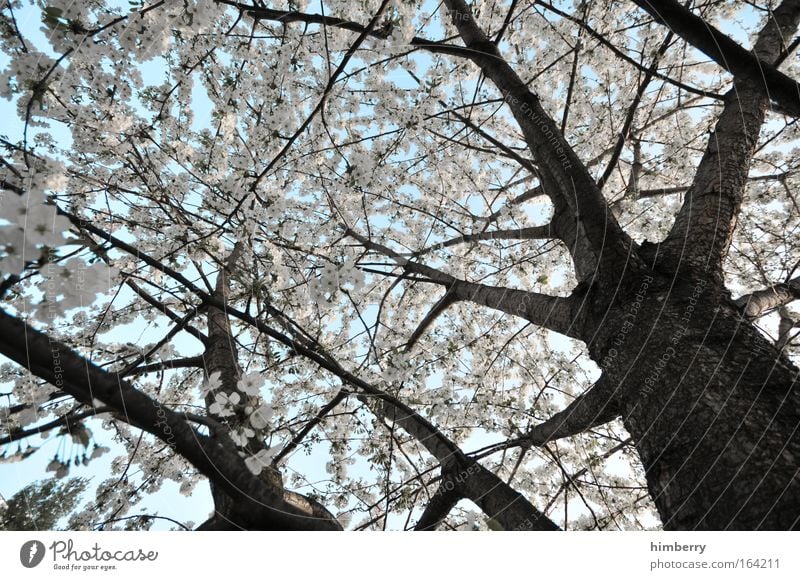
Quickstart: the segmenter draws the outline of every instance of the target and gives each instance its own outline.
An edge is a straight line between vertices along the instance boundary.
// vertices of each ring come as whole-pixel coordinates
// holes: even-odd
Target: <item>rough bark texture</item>
[[[785,0],[770,13],[752,51],[737,44],[677,1],[635,2],[657,20],[673,27],[675,33],[710,56],[734,75],[735,85],[721,100],[724,106],[668,237],[659,244],[635,245],[617,223],[594,180],[538,100],[475,19],[468,4],[460,0],[444,2],[466,49],[465,54],[503,95],[524,136],[542,189],[552,200],[555,213],[547,231],[565,243],[572,257],[579,285],[568,299],[472,284],[414,261],[402,260],[387,247],[349,230],[351,235],[369,249],[390,257],[407,270],[448,288],[446,297],[470,301],[528,319],[534,323],[586,342],[592,357],[604,371],[602,383],[518,441],[535,445],[580,432],[621,414],[644,463],[649,487],[666,529],[794,529],[800,525],[800,436],[800,395],[796,383],[798,371],[753,325],[752,318],[797,299],[796,280],[733,301],[724,284],[724,264],[744,198],[753,155],[767,111],[776,100],[787,111],[797,110],[797,83],[777,70],[788,38],[794,36],[800,17],[800,1]],[[423,523],[437,522],[451,506],[451,496],[433,500]],[[412,345],[436,315],[436,307],[413,336]],[[293,16],[308,23],[310,15]]]
[[[712,285],[710,278],[680,279],[655,274],[630,285],[637,294],[595,314],[596,341],[591,345],[593,356],[603,367],[625,424],[632,435],[646,471],[648,486],[667,530],[720,530],[795,529],[800,527],[800,480],[797,476],[800,453],[800,390],[797,385],[798,371],[755,328],[721,289]]]

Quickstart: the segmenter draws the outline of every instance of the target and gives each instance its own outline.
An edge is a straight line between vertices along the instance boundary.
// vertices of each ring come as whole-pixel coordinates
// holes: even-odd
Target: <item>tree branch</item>
[[[793,31],[782,36],[775,48],[767,51],[760,50],[757,43],[754,53],[747,50],[708,22],[675,0],[633,0],[635,4],[642,8],[657,21],[667,26],[689,43],[701,51],[730,73],[738,80],[748,79],[760,88],[786,112],[796,117],[800,117],[800,85],[771,64],[779,57],[783,48],[782,38],[790,36]],[[792,1],[784,1],[775,13],[784,13],[791,18],[790,13],[800,11],[800,2]]]
[[[91,404],[96,399],[123,416],[127,422],[152,434],[172,447],[203,474],[222,488],[236,501],[238,519],[256,529],[262,529],[265,525],[273,529],[331,530],[341,528],[334,518],[323,519],[303,511],[272,491],[259,479],[251,474],[235,450],[220,439],[206,437],[193,429],[182,416],[137,390],[118,375],[103,370],[62,343],[51,338],[0,309],[0,352],[35,375],[47,381],[84,403]]]
[[[786,282],[745,295],[735,300],[735,304],[741,308],[744,315],[750,318],[757,318],[764,314],[769,310],[786,305],[795,300],[800,299],[800,275]]]
[[[302,429],[280,452],[276,454],[272,460],[272,465],[277,466],[283,458],[293,451],[316,426],[321,423],[324,418],[350,394],[348,390],[341,388],[335,397],[320,409],[313,419],[310,420]]]
[[[73,414],[69,413],[42,425],[26,430],[21,429],[10,431],[6,437],[0,438],[0,446],[35,435],[44,433],[55,428],[64,426],[69,427],[78,423],[83,419],[104,413],[114,411],[111,407],[102,406],[79,413]]]
[[[558,529],[556,525],[537,510],[523,497],[474,460],[464,455],[456,445],[445,437],[429,422],[405,405],[345,369],[324,352],[318,352],[319,346],[302,339],[293,339],[201,290],[182,275],[143,253],[133,246],[89,224],[93,232],[185,285],[188,290],[196,294],[206,306],[217,308],[253,326],[263,333],[330,372],[362,393],[363,401],[387,420],[393,421],[417,439],[435,457],[442,463],[455,458],[462,471],[468,468],[475,474],[464,481],[464,494],[507,529]],[[231,446],[226,447],[233,456],[221,455],[223,443],[227,438],[217,439],[217,454],[209,454],[204,445],[200,451],[189,446],[196,441],[205,439],[188,427],[183,419],[170,411],[166,415],[171,429],[183,437],[184,445],[177,449],[203,473],[211,478],[216,475],[224,480],[218,483],[232,498],[256,499],[269,507],[286,504],[292,498],[289,491],[282,499],[259,478],[253,478]],[[293,506],[278,523],[286,529],[295,529],[303,526],[323,529],[340,528],[338,521],[328,522],[315,516],[318,506],[312,506],[312,515],[303,515],[307,520],[294,521],[294,516],[300,509]],[[156,406],[160,405],[118,380],[126,389],[107,387],[116,398],[132,390],[140,407]],[[3,338],[25,334],[19,329],[7,331],[0,316],[0,352],[5,352]],[[203,529],[230,529],[229,524],[215,517],[203,524]],[[212,471],[215,460],[226,464],[231,473],[223,469]],[[52,372],[41,374],[31,371],[47,380],[54,380]],[[307,499],[297,496],[296,503],[301,506],[306,505]],[[568,299],[545,297],[559,304]],[[160,425],[165,422],[157,417],[151,422]],[[76,397],[83,401],[85,396],[81,390]],[[23,351],[18,357],[21,362],[26,360]],[[44,334],[40,340],[48,341]],[[104,375],[96,381],[106,380]],[[247,504],[239,509],[246,510]]]
[[[640,189],[636,192],[635,199],[643,199],[657,197],[665,195],[671,195],[685,193],[690,188],[690,184],[685,186],[670,186],[644,189]],[[747,178],[748,182],[772,181],[785,182],[786,179],[797,172],[790,170],[784,172],[771,174],[750,176]]]
[[[579,396],[564,409],[542,423],[531,428],[519,441],[529,445],[541,446],[551,441],[575,435],[613,420],[619,415],[620,409],[615,399],[614,392],[603,374],[595,384]]]
[[[595,262],[601,267],[602,280],[617,281],[625,269],[636,269],[643,266],[633,250],[632,242],[616,221],[593,178],[542,106],[537,96],[531,92],[478,25],[464,0],[445,0],[453,23],[459,32],[465,45],[473,51],[472,59],[503,95],[522,131],[528,146],[543,176],[556,187],[556,193],[564,199],[573,217],[580,223],[581,229],[594,253]]]
[[[507,207],[502,208],[494,212],[485,218],[488,226],[488,224],[495,221],[506,211],[510,208],[525,202],[539,197],[548,195],[540,184],[527,190],[508,202]]]
[[[557,237],[553,231],[551,225],[546,225],[518,228],[514,229],[487,231],[471,234],[467,234],[438,243],[415,253],[415,256],[421,256],[431,252],[465,243],[486,240],[531,240],[552,239]]]
[[[308,24],[318,24],[342,29],[357,33],[365,33],[372,38],[387,39],[391,30],[385,27],[367,31],[367,26],[340,18],[318,14],[303,13],[298,11],[286,11],[267,8],[229,0],[217,0],[222,4],[236,8],[257,21],[261,20],[277,22],[283,24],[298,22]],[[409,45],[431,52],[466,58],[470,57],[469,50],[462,47],[415,36],[409,41]]]
[[[179,368],[203,368],[203,358],[200,356],[187,357],[153,363],[148,365],[138,366],[128,371],[123,371],[119,374],[123,376],[137,376],[148,373],[174,369]]]
[[[776,340],[776,348],[782,352],[791,341],[790,332],[797,326],[797,322],[794,319],[789,311],[786,307],[781,307],[779,310],[780,322],[779,320],[778,336]]]
[[[157,309],[176,324],[180,328],[198,340],[205,346],[207,338],[204,334],[188,324],[190,318],[182,317],[175,313],[164,304],[142,288],[128,277],[125,282],[130,288],[146,302]]]
[[[610,178],[618,162],[626,140],[629,136],[637,110],[647,87],[652,80],[657,69],[661,58],[666,52],[672,40],[673,36],[670,31],[662,42],[658,49],[655,57],[649,68],[646,70],[644,78],[638,85],[636,93],[632,102],[628,109],[622,128],[619,134],[609,162],[602,176],[598,181],[598,187],[603,188],[605,184]]]
[[[763,88],[763,79],[747,75],[738,78],[734,87],[726,96],[725,103],[681,208],[669,233],[661,247],[668,251],[663,254],[676,261],[674,268],[690,268],[710,275],[719,286],[723,283],[722,264],[728,251],[742,202],[752,159],[769,102]],[[767,63],[777,59],[783,47],[781,40],[796,32],[800,15],[800,0],[784,0],[770,15],[769,20],[759,33],[754,49],[756,56]],[[653,6],[672,6],[672,1],[664,0]],[[668,12],[671,23],[672,15],[682,14],[682,9]],[[676,30],[679,34],[684,26],[678,25]]]
[[[445,473],[443,469],[442,481],[438,489],[431,498],[417,522],[415,526],[415,531],[434,531],[441,523],[455,506],[462,498],[461,494],[455,490],[455,485],[451,477],[450,472]]]
[[[257,176],[250,188],[254,193],[257,189],[259,183],[292,146],[296,140],[308,127],[316,115],[322,112],[328,97],[333,87],[344,70],[346,66],[363,42],[375,29],[380,18],[389,3],[389,0],[383,0],[375,13],[346,52],[336,69],[330,76],[316,105],[301,125],[289,138],[278,153],[274,156],[271,162],[267,164]]]
[[[450,306],[459,300],[451,293],[452,287],[449,287],[445,292],[441,299],[437,301],[428,313],[419,324],[409,338],[404,349],[405,352],[410,351],[413,346],[438,317]]]
[[[360,395],[359,399],[374,413],[388,422],[399,426],[411,435],[431,453],[442,465],[443,473],[449,473],[455,482],[455,490],[463,497],[469,499],[479,506],[485,514],[496,521],[506,530],[521,529],[532,529],[545,531],[558,530],[558,526],[537,509],[526,499],[498,477],[475,460],[466,456],[457,445],[446,437],[428,421],[396,399],[371,387],[372,393],[380,392],[380,397]]]
[[[634,59],[618,48],[601,33],[589,26],[585,21],[559,9],[551,3],[540,0],[534,0],[535,4],[544,8],[560,17],[570,21],[578,25],[603,46],[610,50],[615,56],[631,65],[641,71],[646,72],[645,67]],[[656,70],[653,74],[657,78],[682,90],[692,94],[717,100],[722,100],[722,95],[695,87],[686,84],[665,74],[661,73]]]
[[[412,261],[383,245],[369,239],[348,228],[346,234],[360,242],[364,247],[391,258],[408,272],[424,275],[433,282],[446,287],[453,300],[463,300],[486,306],[512,315],[521,317],[535,324],[574,338],[579,338],[581,330],[577,317],[577,303],[571,298],[556,297],[538,293],[463,281],[443,272],[420,263]]]

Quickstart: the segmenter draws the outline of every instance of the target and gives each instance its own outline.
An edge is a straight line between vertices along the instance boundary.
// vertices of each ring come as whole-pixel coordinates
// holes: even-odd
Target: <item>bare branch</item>
[[[800,298],[800,276],[792,279],[785,283],[778,284],[769,288],[762,289],[741,297],[735,300],[736,305],[741,308],[745,316],[752,318],[760,317],[768,311],[788,304]]]
[[[614,392],[604,374],[593,386],[579,396],[563,410],[557,413],[544,422],[531,428],[520,440],[530,445],[541,446],[551,441],[578,434],[597,426],[611,421],[619,415],[620,409],[615,399]]]
[[[366,248],[380,253],[391,258],[408,272],[424,275],[431,281],[446,287],[453,300],[463,300],[486,306],[512,315],[521,317],[533,323],[568,336],[579,338],[581,330],[577,315],[577,302],[571,298],[558,297],[532,292],[463,281],[443,272],[420,263],[409,260],[384,245],[374,242],[348,228],[346,234],[357,240]]]

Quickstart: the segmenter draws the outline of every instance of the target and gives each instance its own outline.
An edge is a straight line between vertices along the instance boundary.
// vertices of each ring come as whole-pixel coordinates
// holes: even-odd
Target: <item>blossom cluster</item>
[[[264,381],[259,373],[248,373],[239,378],[236,386],[237,390],[229,393],[220,390],[223,384],[220,379],[221,371],[215,371],[208,376],[201,387],[201,392],[206,396],[213,393],[213,402],[208,406],[209,413],[218,418],[234,417],[243,403],[246,421],[233,427],[229,434],[236,445],[242,448],[246,447],[249,440],[264,432],[267,428],[273,415],[273,407],[262,400],[260,394]],[[257,476],[268,463],[275,451],[274,447],[260,450],[256,455],[245,456],[245,465]]]
[[[63,190],[67,183],[67,177],[54,162],[46,162],[44,171],[31,171],[29,176],[23,181],[24,193],[20,194],[13,191],[3,191],[0,206],[0,272],[16,276],[32,265],[38,266],[42,279],[36,284],[43,297],[32,310],[38,319],[50,321],[70,309],[91,304],[98,293],[102,293],[108,288],[113,270],[100,261],[90,264],[77,256],[61,262],[56,252],[57,248],[75,242],[67,236],[72,225],[69,219],[59,211],[46,192]]]

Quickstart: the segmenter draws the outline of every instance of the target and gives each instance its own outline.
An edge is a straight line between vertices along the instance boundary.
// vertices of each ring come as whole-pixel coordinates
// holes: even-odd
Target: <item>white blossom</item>
[[[249,396],[257,396],[264,383],[263,377],[258,373],[248,373],[240,378],[237,383],[237,389]]]
[[[263,469],[271,464],[271,460],[276,451],[276,448],[269,448],[267,449],[262,449],[255,454],[245,458],[245,464],[250,471],[255,475],[259,475]]]
[[[222,386],[221,379],[221,371],[216,371],[207,376],[207,377],[203,382],[200,388],[203,397],[207,396],[211,392],[221,387]]]
[[[220,417],[232,416],[235,413],[234,408],[239,403],[241,398],[239,394],[235,392],[228,394],[221,392],[214,395],[215,399],[213,403],[209,407],[209,412],[213,415]]]
[[[268,424],[273,414],[273,410],[271,406],[264,404],[253,411],[249,416],[249,421],[253,428],[257,430],[264,429]]]
[[[242,447],[246,446],[248,444],[248,440],[255,436],[255,432],[251,429],[247,427],[243,427],[240,429],[235,429],[229,432],[231,438],[236,445]]]

